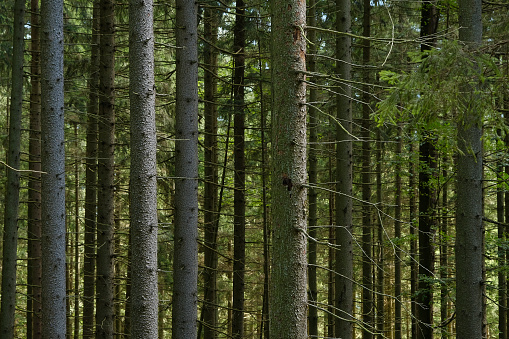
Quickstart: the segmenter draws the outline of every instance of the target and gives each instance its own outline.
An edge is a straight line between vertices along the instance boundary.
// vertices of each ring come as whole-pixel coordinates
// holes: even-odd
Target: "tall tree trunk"
[[[98,165],[98,197],[97,220],[97,274],[96,287],[97,295],[96,318],[96,338],[113,338],[114,310],[113,279],[114,272],[113,268],[114,198],[114,159],[115,111],[114,107],[115,101],[114,36],[114,0],[100,0],[100,49],[99,102]]]
[[[217,210],[218,200],[217,127],[217,106],[216,102],[217,84],[217,52],[215,48],[217,41],[219,15],[217,10],[207,6],[204,11],[204,39],[209,42],[204,45],[204,62],[206,69],[204,76],[204,109],[205,123],[204,146],[204,240],[204,261],[205,265],[203,273],[204,285],[204,301],[202,311],[203,322],[200,322],[199,326],[203,323],[204,339],[213,339],[217,337],[218,308],[217,285],[217,273],[218,257],[216,252],[217,244],[217,235],[218,217]]]
[[[64,47],[63,24],[63,0],[42,0],[41,5],[41,96],[42,100],[41,113],[41,128],[42,160],[41,167],[43,172],[41,192],[42,210],[42,310],[43,338],[65,338],[66,332],[66,266],[65,179],[64,100],[63,53]]]
[[[415,180],[416,174],[414,161],[409,162],[409,192],[410,228],[410,252],[411,256],[410,271],[410,285],[411,307],[411,338],[417,338],[417,313],[416,296],[418,280],[417,242],[417,221],[416,186],[417,184]],[[409,153],[414,154],[413,150],[414,148],[413,143],[410,143],[410,148]]]
[[[402,234],[401,235],[402,205],[402,182],[401,177],[403,173],[402,170],[402,146],[403,142],[402,137],[402,126],[398,124],[397,129],[396,160],[395,177],[395,209],[394,222],[396,245],[394,255],[394,269],[395,275],[394,290],[395,302],[394,327],[395,339],[402,339],[402,299],[401,252],[402,254],[401,248],[402,244],[400,241]]]
[[[483,230],[482,182],[483,176],[482,145],[482,115],[477,106],[478,99],[476,93],[478,87],[469,80],[469,85],[465,85],[465,92],[462,97],[461,118],[458,123],[457,137],[458,141],[458,150],[456,232],[456,307],[457,317],[456,321],[457,337],[462,339],[481,338],[483,333]],[[475,53],[482,41],[482,4],[480,0],[461,0],[459,4],[459,37],[469,51]]]
[[[384,232],[384,219],[382,216],[384,212],[383,207],[383,193],[382,170],[383,148],[383,143],[381,139],[381,128],[377,128],[376,133],[376,176],[376,202],[379,206],[380,215],[378,215],[377,222],[377,250],[374,244],[374,247],[377,252],[377,263],[375,267],[376,282],[375,286],[376,296],[376,337],[382,339],[385,337],[385,323],[386,313],[384,308],[385,302],[385,285],[384,287],[385,263]],[[387,314],[391,314],[390,310]],[[396,299],[394,304],[397,304]]]
[[[449,245],[448,214],[448,195],[449,185],[447,181],[445,181],[442,187],[442,207],[440,229],[440,278],[442,281],[440,293],[440,297],[441,303],[440,302],[441,323],[444,324],[448,321],[449,315],[449,309],[448,302],[449,298],[448,291],[448,285],[446,282],[449,277],[449,266],[448,251]],[[443,170],[442,174],[443,178],[446,178],[448,174],[448,163],[447,158],[445,155],[442,162]],[[442,338],[448,338],[450,335],[448,331],[448,326],[442,327]]]
[[[100,37],[99,33],[100,15],[99,1],[95,0],[93,4],[92,43],[90,66],[89,91],[89,100],[87,110],[86,164],[85,175],[85,184],[86,188],[85,197],[85,219],[84,223],[85,233],[84,239],[83,294],[83,338],[94,338],[95,283],[96,269],[96,240],[97,196],[97,173],[98,125],[97,121],[98,111],[99,64],[99,49]]]
[[[177,0],[176,31],[177,46],[176,61],[176,134],[175,153],[176,151],[175,212],[174,256],[173,267],[174,282],[173,291],[173,324],[172,329],[174,338],[195,338],[197,334],[197,290],[198,268],[197,246],[198,206],[198,64],[197,41],[197,7],[196,3],[184,0]]]
[[[308,173],[310,186],[308,190],[308,203],[309,207],[308,224],[309,235],[308,246],[308,299],[309,303],[308,318],[309,329],[308,330],[310,336],[318,336],[318,306],[317,301],[318,294],[317,271],[317,218],[317,201],[318,193],[316,188],[314,187],[317,183],[317,161],[318,133],[319,125],[317,105],[317,97],[318,91],[316,86],[311,86],[309,90],[309,101],[310,105],[308,110],[309,120],[309,137],[308,166]],[[317,51],[316,44],[316,31],[312,29],[308,31],[307,62],[307,69],[310,74],[316,72],[316,59],[315,55]],[[310,0],[308,6],[307,22],[309,26],[316,27],[316,0]],[[315,77],[310,80],[316,82]]]
[[[307,191],[306,186],[306,89],[304,80],[306,44],[304,33],[306,13],[306,3],[301,1],[286,1],[276,0],[271,2],[272,30],[273,105],[272,122],[272,201],[273,245],[270,304],[270,327],[271,337],[300,339],[307,338],[307,286],[306,225],[307,221],[306,204]]]
[[[0,321],[0,333],[3,337],[10,338],[14,337],[14,332],[16,301],[16,279],[17,257],[18,227],[19,194],[20,188],[20,176],[18,171],[20,167],[21,143],[22,104],[23,96],[23,74],[24,28],[25,0],[15,0],[14,7],[12,73],[11,101],[9,127],[9,141],[7,161],[7,178],[5,198],[2,269],[2,273]]]
[[[362,211],[362,286],[362,314],[363,326],[362,335],[363,339],[371,339],[373,336],[373,288],[372,267],[371,263],[372,257],[372,227],[371,212],[369,203],[371,198],[371,155],[370,134],[370,108],[368,104],[370,100],[369,89],[368,85],[370,80],[369,70],[366,69],[363,76],[364,80],[363,99],[364,103],[362,111],[362,127],[361,136],[363,141],[361,158],[362,166],[362,198],[363,202]],[[364,9],[363,18],[363,36],[369,38],[371,33],[371,4],[370,0],[363,0]],[[370,61],[370,40],[366,38],[363,42],[363,64],[368,65]]]
[[[41,257],[41,157],[41,101],[40,56],[40,25],[39,0],[31,0],[31,52],[32,56],[31,65],[30,117],[29,148],[29,169],[34,172],[29,173],[28,212],[28,290],[27,311],[29,315],[27,318],[27,335],[29,339],[39,339],[42,335],[41,308],[41,280],[42,276]]]
[[[433,285],[431,282],[434,272],[434,248],[432,242],[433,234],[435,231],[434,225],[436,219],[433,212],[436,207],[436,193],[434,176],[436,176],[436,154],[435,145],[436,139],[431,132],[424,130],[420,132],[422,140],[419,149],[420,160],[419,181],[419,277],[417,300],[417,320],[420,324],[418,327],[417,338],[422,339],[428,339],[433,337]],[[435,36],[438,25],[438,10],[433,2],[423,2],[421,13],[421,38],[424,40],[420,47],[422,52],[431,50],[434,45],[436,40]]]
[[[245,127],[244,86],[245,58],[244,52],[245,46],[245,6],[243,0],[236,0],[236,15],[234,29],[234,73],[233,77],[234,113],[234,184],[235,188],[234,193],[234,249],[233,272],[233,311],[232,328],[233,338],[239,339],[244,337],[244,315],[245,263],[245,154],[244,131]]]
[[[154,57],[153,2],[144,0],[129,0],[129,42],[130,80],[129,91],[131,120],[130,125],[131,154],[130,171],[130,210],[132,246],[132,274],[131,279],[132,289],[131,314],[132,338],[141,339],[158,338],[158,289],[157,268],[158,228],[157,205],[156,130],[155,107]]]
[[[336,206],[336,226],[335,235],[336,239],[335,268],[337,275],[335,279],[335,305],[336,309],[335,336],[343,338],[351,338],[353,334],[353,247],[352,240],[353,236],[352,207],[352,186],[353,174],[352,165],[353,161],[352,142],[352,113],[351,100],[352,94],[350,81],[351,77],[351,37],[345,34],[336,37],[336,73],[341,80],[336,97],[336,112],[338,123],[336,127],[336,138],[337,142],[336,155],[336,189],[338,193],[335,200]],[[336,0],[336,29],[340,32],[351,33],[351,0]]]

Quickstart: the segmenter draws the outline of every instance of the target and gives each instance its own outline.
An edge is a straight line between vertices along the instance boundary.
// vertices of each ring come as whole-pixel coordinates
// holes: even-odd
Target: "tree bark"
[[[458,147],[458,152],[456,230],[456,307],[457,317],[456,321],[457,337],[466,339],[481,338],[483,334],[483,231],[483,224],[482,220],[483,212],[482,196],[483,190],[482,184],[483,174],[482,143],[482,115],[477,106],[478,99],[475,93],[478,87],[469,80],[469,85],[465,85],[461,108],[462,112],[459,120],[457,133]],[[482,4],[480,0],[461,0],[459,4],[459,38],[470,52],[475,53],[482,41]]]
[[[176,137],[175,150],[176,154],[175,209],[174,259],[173,264],[174,283],[173,290],[173,310],[172,329],[174,338],[195,338],[197,334],[197,290],[198,268],[197,246],[198,206],[198,71],[197,34],[197,7],[196,3],[183,0],[177,0],[176,31],[177,44],[178,48],[176,54]]]
[[[0,321],[0,334],[6,338],[14,337],[15,314],[16,304],[16,285],[18,229],[19,196],[20,186],[20,175],[18,171],[20,167],[21,147],[21,131],[23,88],[24,29],[25,0],[15,0],[14,5],[12,72],[11,100],[9,126],[9,140],[7,162],[8,166],[5,199],[2,268],[2,273]]]
[[[306,285],[307,281],[306,232],[307,215],[306,208],[307,193],[306,186],[306,89],[304,80],[306,44],[304,33],[306,10],[305,2],[276,0],[271,2],[272,28],[273,108],[272,119],[272,201],[273,245],[270,304],[270,327],[271,337],[300,339],[307,338],[307,296]]]
[[[63,64],[64,60],[63,11],[63,0],[42,0],[41,5],[41,99],[41,128],[42,160],[41,167],[43,172],[41,192],[42,204],[42,310],[43,338],[65,338],[66,332],[66,243],[65,179],[64,120],[64,87]]]
[[[336,73],[341,80],[336,97],[337,104],[336,109],[337,119],[340,124],[336,126],[336,138],[337,142],[336,157],[336,187],[337,195],[335,200],[336,206],[336,226],[335,235],[337,248],[335,254],[335,270],[338,274],[335,279],[335,305],[336,309],[335,336],[343,338],[352,338],[353,332],[353,248],[352,241],[353,237],[352,206],[353,155],[352,146],[352,113],[351,102],[352,92],[350,83],[351,75],[351,61],[352,44],[351,37],[347,35],[338,35],[336,39]],[[336,0],[336,28],[338,32],[351,33],[351,0]]]
[[[156,92],[154,78],[154,43],[153,20],[153,2],[145,0],[129,0],[129,44],[130,82],[129,91],[131,120],[130,125],[131,148],[130,183],[130,209],[132,248],[131,282],[132,286],[131,300],[131,337],[138,339],[158,339],[158,289],[157,268],[158,228],[157,205],[156,121],[155,114],[155,102]]]

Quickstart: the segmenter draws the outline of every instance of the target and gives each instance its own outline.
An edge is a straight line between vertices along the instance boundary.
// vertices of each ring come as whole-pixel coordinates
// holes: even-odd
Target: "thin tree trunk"
[[[177,50],[176,55],[176,125],[175,160],[176,166],[175,197],[175,221],[173,275],[174,275],[173,298],[173,310],[172,329],[174,338],[195,338],[197,334],[197,295],[198,261],[197,253],[198,221],[198,64],[197,41],[197,4],[184,0],[177,0],[176,27]]]
[[[309,233],[308,248],[308,283],[309,287],[308,291],[309,311],[308,309],[309,336],[318,336],[318,318],[317,299],[318,295],[317,272],[317,240],[317,201],[318,193],[316,188],[313,186],[317,184],[317,163],[318,131],[319,125],[318,116],[318,112],[316,108],[318,91],[315,86],[311,86],[309,90],[309,101],[310,105],[308,110],[309,120],[309,137],[308,166],[308,173],[310,186],[308,190],[308,203],[309,207],[308,224]],[[315,55],[317,50],[316,45],[316,30],[308,30],[308,44],[307,69],[310,74],[316,72],[316,60]],[[316,27],[316,0],[310,0],[308,6],[308,25],[312,27]],[[311,78],[312,82],[317,79]]]
[[[385,338],[385,329],[386,313],[384,308],[385,302],[385,288],[384,284],[385,264],[384,233],[384,220],[382,216],[384,212],[383,207],[383,193],[382,170],[383,148],[383,143],[381,139],[381,131],[379,127],[376,131],[376,139],[377,143],[376,150],[376,203],[379,204],[380,213],[377,219],[377,243],[379,248],[377,250],[378,257],[377,264],[375,268],[376,282],[376,337],[381,339]],[[390,311],[386,314],[391,315]],[[397,248],[396,246],[395,252],[397,252]],[[395,304],[397,304],[397,300],[395,300]]]
[[[335,278],[335,305],[336,309],[335,336],[343,338],[351,338],[353,334],[353,251],[352,234],[353,230],[352,211],[352,186],[353,174],[352,165],[353,161],[352,140],[352,115],[351,100],[352,94],[350,82],[351,76],[351,37],[347,35],[338,35],[336,42],[336,72],[341,80],[336,97],[336,113],[338,121],[341,125],[336,125],[336,138],[338,142],[336,152],[336,189],[338,193],[335,199],[336,219],[335,242],[337,247],[335,254],[335,270],[338,274]],[[351,33],[351,0],[336,0],[336,27],[337,31]]]
[[[397,129],[396,160],[395,177],[395,212],[394,221],[396,245],[394,254],[395,276],[394,290],[395,302],[394,327],[395,339],[402,339],[402,304],[401,259],[401,244],[400,240],[402,235],[401,233],[402,207],[402,182],[401,177],[403,173],[402,170],[402,126],[398,124]]]
[[[234,184],[235,188],[234,193],[234,249],[233,272],[233,309],[232,330],[233,338],[239,339],[244,337],[244,316],[245,264],[245,156],[244,130],[245,128],[244,85],[245,59],[244,51],[245,47],[245,12],[243,0],[236,0],[236,13],[234,29],[234,73],[233,77],[234,113]]]
[[[445,324],[449,317],[449,309],[448,302],[449,298],[448,291],[448,286],[446,282],[449,277],[449,273],[448,244],[449,240],[448,221],[448,195],[449,185],[447,181],[445,181],[442,187],[442,216],[440,234],[440,278],[442,281],[440,293],[441,307],[440,305],[441,323]],[[447,157],[444,156],[442,161],[443,165],[443,173],[442,175],[445,179],[449,173],[447,168],[448,164]],[[442,338],[449,338],[448,326],[442,327]]]
[[[41,280],[42,276],[41,249],[41,141],[41,101],[40,56],[40,25],[39,0],[31,0],[31,52],[32,56],[31,65],[30,119],[29,146],[29,170],[34,171],[29,174],[28,211],[28,290],[27,311],[30,316],[27,319],[27,335],[29,339],[40,339],[42,335],[41,308]]]
[[[410,285],[411,307],[411,338],[417,338],[417,314],[416,295],[418,280],[417,242],[417,207],[416,200],[417,192],[416,194],[415,167],[414,161],[410,161],[408,170],[409,174],[409,186],[410,190],[409,194],[410,226],[410,253],[411,257],[410,270]],[[413,154],[414,145],[410,142],[410,148],[409,153]]]
[[[204,62],[206,69],[204,76],[204,108],[205,124],[204,147],[204,240],[204,259],[205,267],[203,272],[204,286],[204,301],[202,311],[203,322],[200,322],[199,327],[203,323],[204,339],[215,339],[217,335],[218,310],[217,283],[217,273],[218,257],[216,252],[217,246],[217,231],[218,221],[217,206],[218,202],[217,137],[217,106],[216,102],[217,84],[217,52],[214,47],[217,42],[218,26],[218,10],[206,6],[204,13],[204,32],[205,40],[211,42],[204,45]]]
[[[114,0],[100,0],[100,53],[99,98],[98,169],[98,197],[97,220],[97,270],[96,287],[97,295],[96,318],[96,338],[113,338],[114,311],[113,278],[114,273],[113,266],[114,200],[114,151],[115,119],[114,100],[115,94],[114,81],[115,77],[114,60]]]
[[[64,48],[63,25],[63,0],[43,0],[41,4],[41,96],[42,100],[41,113],[41,129],[42,159],[41,168],[43,172],[41,192],[42,210],[42,321],[44,338],[65,338],[66,332],[66,245],[65,176],[64,101],[63,52]]]
[[[83,338],[94,338],[95,283],[96,269],[96,240],[97,196],[97,173],[98,125],[97,121],[98,111],[99,60],[99,47],[100,37],[99,33],[100,13],[99,0],[94,0],[93,7],[92,44],[90,65],[89,92],[89,101],[87,109],[86,165],[85,174],[85,184],[86,188],[85,197],[85,218],[84,223],[85,233],[84,240],[83,291]]]
[[[20,176],[18,170],[20,168],[21,142],[22,104],[23,96],[23,63],[24,41],[24,24],[25,0],[15,0],[14,5],[12,72],[11,100],[9,126],[9,140],[7,160],[7,180],[6,185],[3,242],[1,299],[0,320],[0,333],[2,337],[9,338],[14,337],[15,314],[16,304],[16,279],[17,257],[18,227],[19,196],[20,186]]]
[[[363,202],[362,211],[362,286],[362,316],[363,324],[362,335],[363,339],[371,339],[373,336],[373,280],[371,260],[372,260],[372,225],[371,214],[369,202],[371,198],[371,155],[370,134],[370,108],[367,104],[370,101],[368,84],[370,80],[369,71],[365,69],[364,76],[363,102],[364,100],[362,115],[362,127],[361,136],[363,141],[361,158],[362,164],[362,198]],[[371,27],[371,4],[370,0],[363,0],[364,9],[363,18],[363,36],[370,37]],[[363,64],[368,65],[370,61],[370,40],[366,38],[363,42]]]
[[[137,339],[154,339],[158,337],[158,311],[157,244],[158,228],[157,209],[156,130],[155,107],[154,56],[153,7],[152,1],[140,0],[129,0],[129,43],[130,79],[129,93],[131,118],[130,128],[131,144],[130,189],[130,214],[132,233],[132,252],[131,281],[132,287],[131,300],[131,337]]]
[[[301,1],[286,1],[276,0],[271,2],[272,51],[273,87],[272,140],[272,206],[273,242],[270,303],[270,327],[271,337],[300,339],[307,338],[307,285],[306,226],[307,222],[306,203],[307,198],[306,179],[306,89],[304,80],[306,44],[304,33],[306,13],[306,3]]]

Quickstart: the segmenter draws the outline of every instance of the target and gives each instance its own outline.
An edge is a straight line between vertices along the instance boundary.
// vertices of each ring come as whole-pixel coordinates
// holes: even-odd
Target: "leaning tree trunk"
[[[197,334],[197,290],[198,268],[197,243],[198,207],[198,64],[197,41],[197,7],[196,3],[184,0],[177,0],[176,31],[177,48],[176,57],[176,101],[175,184],[175,221],[173,275],[174,279],[173,294],[173,310],[172,329],[174,338],[195,338]]]
[[[304,32],[306,13],[305,2],[293,0],[289,1],[275,0],[271,2],[272,28],[273,104],[272,125],[272,201],[273,247],[270,304],[270,327],[271,337],[300,339],[307,338],[307,292],[306,221],[307,216],[306,209],[306,109],[305,64],[306,42]]]
[[[131,120],[130,124],[131,148],[130,183],[130,193],[131,201],[130,206],[132,249],[131,280],[131,337],[137,339],[156,339],[158,335],[158,290],[157,267],[157,248],[158,230],[157,207],[156,121],[155,116],[154,47],[153,18],[153,3],[149,0],[129,0],[129,41],[130,83],[129,89]]]
[[[42,304],[43,338],[66,338],[66,264],[65,182],[64,117],[64,84],[63,67],[64,59],[63,52],[64,48],[63,25],[63,0],[43,0],[41,4],[41,96],[42,100],[41,115],[41,134],[42,152],[41,167],[43,172],[41,193],[42,205]]]
[[[9,127],[9,140],[7,162],[7,179],[5,197],[4,229],[3,240],[1,307],[0,314],[0,333],[2,337],[9,338],[14,337],[16,290],[17,249],[18,235],[18,220],[20,179],[19,170],[20,164],[22,108],[23,90],[23,62],[24,40],[24,22],[25,0],[16,0],[14,4],[14,17],[13,52],[11,100]]]
[[[482,149],[482,114],[478,107],[478,99],[476,95],[479,87],[469,79],[469,83],[464,85],[464,92],[461,103],[461,117],[458,122],[457,138],[458,142],[458,150],[456,232],[456,307],[457,317],[456,322],[457,338],[467,339],[472,338],[481,338],[483,333],[483,224],[482,220],[483,214],[482,198],[483,190],[482,186],[483,172]],[[461,0],[459,4],[459,39],[466,44],[467,49],[474,54],[481,43],[482,37],[482,0]]]

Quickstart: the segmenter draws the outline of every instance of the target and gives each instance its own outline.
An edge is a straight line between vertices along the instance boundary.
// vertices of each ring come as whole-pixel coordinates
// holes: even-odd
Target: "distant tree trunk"
[[[337,247],[335,253],[335,270],[338,274],[335,278],[335,305],[336,309],[335,330],[335,337],[352,338],[353,332],[353,252],[352,235],[353,231],[352,212],[352,184],[353,176],[352,165],[353,161],[352,142],[352,114],[351,101],[352,93],[350,81],[351,77],[351,43],[351,37],[346,35],[338,35],[336,39],[336,73],[341,80],[336,97],[336,110],[337,120],[342,125],[336,125],[336,138],[337,142],[336,155],[336,189],[338,193],[335,198],[336,219],[335,242]],[[336,29],[340,32],[351,33],[351,0],[336,0]]]
[[[442,187],[442,208],[440,228],[440,278],[442,281],[440,292],[440,298],[441,302],[440,307],[441,319],[441,323],[445,324],[449,317],[449,311],[448,302],[449,298],[448,291],[448,285],[446,282],[449,277],[449,258],[448,260],[449,253],[448,249],[449,245],[448,217],[448,195],[449,186],[448,181],[445,181]],[[448,174],[448,164],[447,157],[444,156],[442,161],[443,171],[442,178],[446,178]],[[442,327],[442,337],[447,338],[450,336],[448,332],[448,326]]]
[[[96,338],[113,338],[114,311],[113,278],[114,273],[113,264],[114,196],[114,154],[115,116],[114,103],[115,95],[114,40],[114,0],[101,0],[100,5],[100,67],[99,102],[98,165],[98,197],[97,220],[97,273],[96,288],[97,294],[96,317]]]
[[[27,301],[27,335],[29,339],[40,339],[42,335],[41,308],[41,281],[42,277],[41,238],[41,129],[41,101],[40,56],[40,25],[39,0],[31,0],[31,52],[32,56],[31,63],[31,73],[30,112],[29,153],[29,169],[34,172],[29,173],[28,212],[28,289],[27,293],[29,297]]]
[[[363,322],[362,339],[371,339],[373,336],[373,280],[371,260],[372,260],[372,232],[371,207],[368,202],[371,200],[371,155],[370,134],[370,108],[368,104],[370,100],[369,88],[368,86],[370,79],[369,70],[365,69],[363,79],[364,83],[363,98],[364,103],[362,113],[362,127],[361,136],[364,141],[362,144],[361,158],[362,166],[362,198],[363,202],[362,211],[362,291],[362,318]],[[364,9],[363,18],[363,36],[369,38],[371,33],[371,4],[370,0],[363,0]],[[370,40],[366,38],[363,42],[363,64],[368,65],[370,61]]]
[[[156,129],[155,108],[154,55],[153,9],[153,2],[145,0],[129,0],[129,42],[130,80],[129,91],[131,120],[130,127],[131,152],[130,173],[130,210],[132,246],[131,267],[132,272],[131,281],[132,287],[131,300],[131,337],[137,339],[158,339],[158,283],[157,274],[158,223],[157,210]]]
[[[217,245],[218,205],[217,134],[217,106],[216,102],[217,84],[217,52],[214,47],[217,42],[218,26],[218,12],[215,8],[206,7],[204,11],[204,32],[205,40],[209,42],[204,45],[204,62],[206,69],[204,73],[204,108],[205,124],[204,147],[204,240],[204,261],[205,265],[203,273],[204,285],[204,301],[202,311],[204,339],[213,339],[217,337],[218,306],[217,289],[217,273],[218,257],[216,251]]]
[[[317,201],[318,193],[316,188],[313,186],[317,184],[317,163],[318,131],[319,127],[318,112],[316,108],[318,91],[315,86],[311,86],[309,90],[309,101],[310,105],[308,109],[309,121],[309,142],[310,144],[308,154],[308,173],[310,186],[308,190],[308,203],[309,207],[308,224],[309,235],[308,244],[308,283],[309,287],[308,296],[309,308],[308,313],[309,335],[312,337],[318,335],[318,310],[317,299],[318,295],[317,272],[317,240]],[[307,32],[308,44],[307,69],[310,74],[316,72],[316,31],[312,29]],[[307,22],[309,26],[316,27],[316,0],[310,0],[308,4]],[[315,77],[310,80],[316,82]]]
[[[306,89],[304,80],[306,44],[304,33],[306,10],[306,2],[273,0],[271,3],[273,91],[272,134],[272,222],[274,230],[272,260],[270,306],[270,327],[271,337],[299,339],[307,338],[307,285],[306,226],[307,220],[306,201],[307,194],[306,183]]]
[[[64,48],[63,25],[63,0],[42,0],[41,5],[41,95],[42,101],[41,112],[42,160],[41,167],[43,172],[41,192],[42,212],[42,322],[44,338],[65,338],[66,332],[66,253],[65,192],[64,103],[63,52]]]
[[[97,173],[98,125],[97,121],[98,111],[99,60],[99,49],[100,37],[99,33],[100,13],[99,1],[95,0],[93,6],[93,16],[90,76],[88,81],[89,93],[89,101],[87,109],[88,120],[87,123],[86,156],[85,183],[86,188],[85,197],[85,218],[84,222],[85,234],[84,238],[83,295],[83,338],[94,338],[94,315],[95,303],[96,237],[97,197]]]
[[[16,278],[17,256],[18,228],[19,195],[20,187],[20,176],[17,170],[20,168],[22,107],[23,93],[24,28],[25,0],[15,0],[14,5],[12,72],[11,100],[9,126],[9,140],[7,160],[7,180],[6,185],[3,242],[1,299],[0,322],[0,333],[3,338],[14,338],[14,332],[16,301]]]
[[[382,171],[383,147],[383,143],[381,139],[381,129],[377,127],[376,134],[376,168],[375,172],[376,178],[376,203],[379,204],[380,213],[378,216],[376,225],[377,233],[377,243],[378,249],[374,249],[377,251],[377,263],[375,269],[376,282],[375,286],[376,298],[376,337],[381,339],[385,338],[385,301],[385,294],[384,277],[386,268],[385,263],[384,232],[384,219],[381,215],[384,213],[383,206],[383,192]],[[395,254],[397,250],[397,246],[395,247]],[[391,315],[390,311],[386,314]],[[395,300],[395,304],[397,304],[397,300]]]
[[[410,161],[408,170],[409,174],[409,197],[410,231],[410,252],[411,256],[410,271],[410,285],[411,307],[411,338],[417,338],[417,313],[416,296],[418,280],[417,242],[417,221],[416,186],[417,184],[415,180],[416,174],[414,161]],[[410,143],[410,147],[409,153],[414,155],[414,147],[413,143]]]
[[[469,79],[469,85],[465,85],[461,108],[462,112],[458,125],[457,135],[458,143],[458,150],[456,232],[456,307],[457,317],[456,321],[457,337],[462,339],[481,338],[483,334],[483,245],[483,224],[482,220],[483,212],[482,199],[483,189],[482,185],[483,173],[482,144],[482,115],[477,106],[478,99],[476,93],[479,87],[471,83],[472,79]],[[459,39],[466,44],[466,48],[474,53],[481,43],[482,37],[482,2],[478,0],[464,0],[459,2]]]
[[[172,329],[174,338],[195,338],[197,334],[197,290],[198,268],[197,246],[198,206],[198,64],[197,41],[197,7],[196,3],[184,0],[177,0],[176,27],[176,36],[178,48],[176,52],[176,129],[175,156],[176,172],[175,187],[175,221],[173,274],[174,276]]]
[[[400,240],[402,235],[401,233],[402,207],[402,182],[401,177],[403,173],[402,168],[402,146],[403,142],[402,137],[402,126],[398,124],[397,129],[396,160],[395,177],[395,207],[394,224],[396,244],[394,255],[394,270],[395,274],[394,283],[395,308],[394,321],[394,327],[395,339],[402,339],[402,298],[401,253],[402,253],[401,248],[402,244]]]
[[[431,282],[434,272],[434,248],[432,242],[436,217],[432,214],[436,207],[436,193],[434,176],[436,176],[436,154],[435,145],[436,139],[430,131],[422,130],[421,135],[422,140],[419,149],[420,160],[419,181],[419,276],[417,300],[417,320],[420,324],[418,327],[417,338],[422,339],[428,339],[433,337],[433,285]],[[423,2],[421,13],[421,39],[422,37],[421,52],[428,51],[435,45],[438,22],[438,10],[434,2]]]
[[[244,52],[245,46],[245,6],[243,0],[236,0],[236,13],[234,29],[234,73],[233,77],[234,113],[234,184],[235,188],[234,193],[234,249],[233,272],[233,309],[232,328],[233,338],[239,339],[244,337],[244,316],[245,264],[245,154],[244,131],[245,127],[244,86],[245,58]]]

